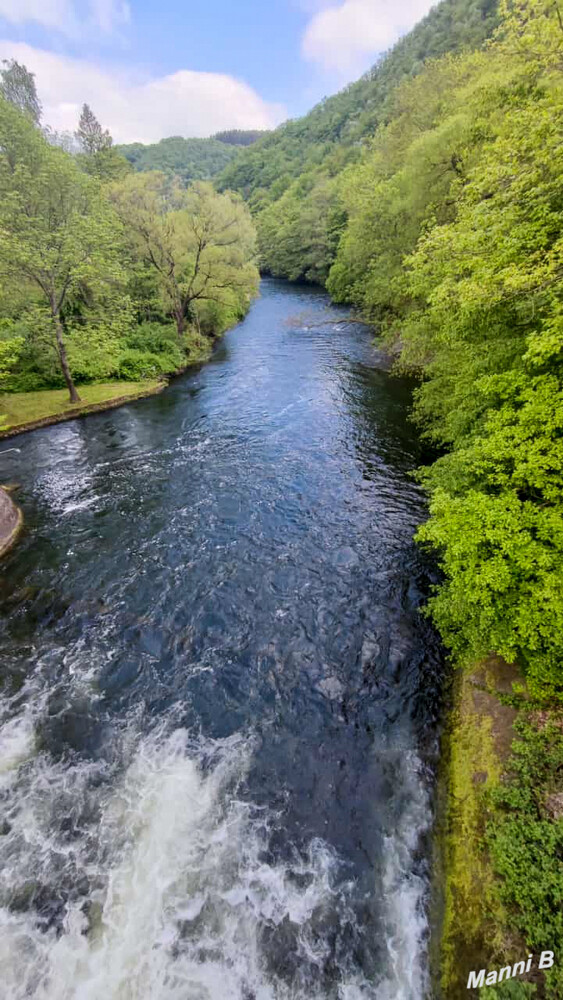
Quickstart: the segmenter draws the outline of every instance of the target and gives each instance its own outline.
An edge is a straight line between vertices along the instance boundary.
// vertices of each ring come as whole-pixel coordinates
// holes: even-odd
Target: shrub
[[[172,373],[179,367],[178,357],[172,354],[158,354],[148,351],[137,350],[129,348],[123,352],[118,362],[115,374],[120,379],[128,381],[138,381]]]

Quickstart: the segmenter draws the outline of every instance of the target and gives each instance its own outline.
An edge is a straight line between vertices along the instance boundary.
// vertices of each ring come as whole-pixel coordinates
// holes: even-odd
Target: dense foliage
[[[174,136],[149,145],[135,143],[116,147],[136,171],[160,171],[177,178],[185,185],[195,180],[208,180],[213,178],[223,170],[238,153],[237,145],[218,138],[185,138]]]
[[[28,71],[27,67],[19,63],[14,59],[9,60],[2,60],[2,69],[0,69],[0,95],[28,116],[35,124],[39,124],[42,114],[42,107],[38,97],[33,74]]]
[[[166,312],[173,317],[181,345],[188,323],[211,330],[232,322],[245,311],[257,290],[258,276],[255,265],[255,232],[248,211],[239,196],[228,192],[218,195],[210,185],[199,181],[186,190],[177,184],[170,184],[164,174],[130,175],[110,189],[110,198],[130,243],[133,257],[152,274],[160,293]]]
[[[423,478],[432,492],[431,519],[419,535],[441,551],[446,580],[431,604],[434,617],[453,650],[463,657],[477,658],[493,650],[523,663],[533,694],[563,698],[563,449],[562,334],[561,211],[561,114],[563,107],[561,73],[563,34],[555,5],[535,0],[525,4],[503,5],[504,23],[495,44],[477,63],[473,85],[459,89],[459,103],[420,143],[424,146],[454,129],[447,151],[461,163],[446,195],[427,208],[423,232],[403,274],[384,273],[391,295],[381,295],[380,307],[397,315],[386,322],[402,338],[404,363],[421,365],[425,378],[417,395],[417,413],[433,439],[450,449]],[[379,263],[365,283],[371,286],[370,309],[376,308]]]
[[[111,379],[138,380],[174,372],[201,353],[207,336],[218,334],[244,314],[257,288],[253,226],[248,211],[237,195],[216,193],[209,185],[197,184],[187,189],[158,173],[132,174],[89,108],[84,107],[77,132],[83,152],[71,155],[44,134],[36,118],[21,102],[0,98],[0,375],[3,391],[26,391],[67,386],[71,402],[80,402],[79,383]],[[150,203],[144,213],[143,198]]]

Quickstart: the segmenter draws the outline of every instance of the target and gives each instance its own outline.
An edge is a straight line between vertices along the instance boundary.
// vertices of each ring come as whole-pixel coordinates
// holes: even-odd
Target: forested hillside
[[[258,217],[263,268],[277,275],[319,281],[326,279],[344,221],[333,181],[346,165],[359,159],[362,146],[393,113],[393,93],[399,81],[418,75],[426,61],[449,52],[478,48],[491,33],[497,23],[497,0],[443,0],[364,77],[338,94],[323,101],[303,118],[287,122],[245,151],[224,170],[218,179],[220,188],[236,190],[243,194]],[[260,216],[271,205],[270,212]]]
[[[216,133],[212,138],[220,141],[229,145],[246,147],[251,145],[261,138],[268,134],[267,130],[252,130],[230,129]]]
[[[237,144],[216,138],[186,138],[174,136],[149,145],[137,143],[115,147],[126,158],[136,171],[150,171],[157,170],[178,177],[184,185],[196,180],[209,180],[219,174],[239,153]]]

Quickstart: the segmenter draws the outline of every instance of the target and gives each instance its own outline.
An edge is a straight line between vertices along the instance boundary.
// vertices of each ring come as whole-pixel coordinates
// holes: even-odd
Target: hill
[[[255,143],[223,171],[219,179],[220,187],[238,190],[258,208],[280,196],[293,180],[309,167],[315,167],[336,155],[336,167],[357,155],[358,143],[375,132],[377,125],[386,120],[388,98],[399,82],[420,72],[427,60],[452,52],[479,47],[489,37],[497,23],[497,0],[442,0],[409,34],[404,37],[363,77],[339,93],[322,101],[302,118],[288,121]]]
[[[349,164],[359,160],[363,148],[379,127],[394,116],[393,95],[401,82],[419,75],[428,61],[450,53],[480,48],[498,23],[497,0],[442,0],[409,34],[404,37],[363,77],[339,93],[322,101],[303,118],[291,120],[240,152],[219,175],[216,182],[221,190],[232,189],[244,195],[257,219],[263,270],[295,280],[302,279],[325,283],[346,219],[334,191],[336,179]]]
[[[186,138],[174,136],[149,145],[138,143],[116,146],[117,150],[131,163],[135,170],[142,171],[157,170],[176,175],[185,183],[195,180],[209,180],[221,172],[239,153],[239,146],[217,138]]]

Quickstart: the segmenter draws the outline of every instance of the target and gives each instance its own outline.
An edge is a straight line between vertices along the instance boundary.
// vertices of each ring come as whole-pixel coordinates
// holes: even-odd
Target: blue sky
[[[223,127],[271,127],[290,116],[301,114],[321,98],[359,76],[386,49],[429,10],[429,0],[227,0],[37,0],[0,0],[0,58],[16,58],[34,71],[46,121],[58,130],[74,129],[81,103],[86,100],[118,141],[154,141],[170,134],[207,135]]]

